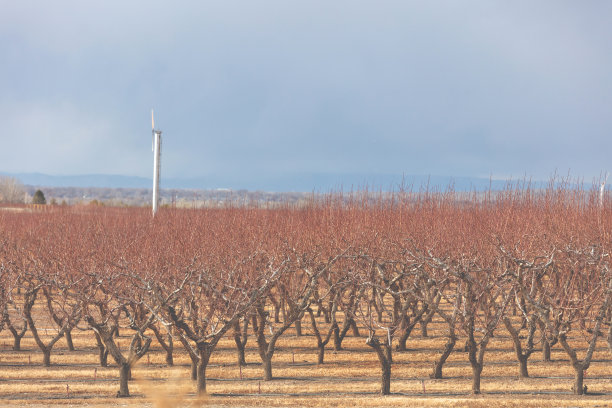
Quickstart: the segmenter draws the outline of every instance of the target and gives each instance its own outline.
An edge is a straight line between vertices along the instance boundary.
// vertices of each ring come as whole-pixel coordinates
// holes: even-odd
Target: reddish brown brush
[[[364,340],[379,358],[382,375],[382,394],[389,394],[394,353],[408,353],[413,329],[439,316],[448,328],[448,342],[440,345],[440,355],[431,378],[442,378],[442,366],[461,338],[473,372],[472,393],[479,393],[486,349],[500,327],[505,327],[512,340],[521,377],[528,378],[527,361],[537,346],[548,349],[558,343],[566,353],[576,374],[574,393],[584,393],[584,373],[589,367],[598,338],[608,332],[611,340],[612,276],[610,269],[612,214],[608,201],[599,202],[596,189],[591,191],[553,182],[541,191],[522,184],[500,192],[464,194],[451,192],[333,194],[304,206],[267,209],[246,206],[196,210],[162,209],[153,219],[148,209],[95,207],[53,208],[42,213],[0,213],[0,304],[3,326],[10,328],[17,349],[27,327],[49,366],[53,346],[64,337],[70,345],[72,329],[89,330],[96,336],[102,366],[109,353],[120,368],[120,396],[128,396],[131,369],[150,349],[154,336],[165,350],[167,364],[172,364],[173,340],[178,340],[190,357],[199,394],[206,391],[206,366],[219,341],[230,331],[235,335],[241,365],[250,324],[268,380],[272,378],[272,356],[289,326],[300,336],[302,320],[307,313],[316,339],[320,365],[327,345],[332,337],[337,351],[350,327],[359,336],[358,323],[369,332]],[[586,350],[581,359],[569,335],[584,339]],[[31,314],[34,306],[45,311],[47,318]],[[127,334],[130,340],[117,340]]]

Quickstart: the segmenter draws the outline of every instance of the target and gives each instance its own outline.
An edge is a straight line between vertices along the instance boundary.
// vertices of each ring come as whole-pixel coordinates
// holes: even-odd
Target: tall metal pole
[[[604,198],[605,190],[605,186],[609,175],[610,174],[606,172],[606,175],[604,180],[600,185],[599,204],[600,208],[603,208]]]
[[[161,162],[160,164],[161,144],[161,136],[162,132],[158,130],[154,130],[154,166],[153,183],[152,206],[153,215],[155,215],[157,211],[159,203],[159,192],[160,170]]]

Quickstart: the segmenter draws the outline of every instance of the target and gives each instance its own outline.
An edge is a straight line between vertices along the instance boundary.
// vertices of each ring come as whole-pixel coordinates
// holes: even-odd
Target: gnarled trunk
[[[166,353],[165,359],[166,365],[170,367],[174,365],[173,356],[173,346],[174,348],[172,336],[169,330],[167,328],[167,340],[164,339],[159,329],[155,325],[151,325],[150,328],[153,332],[158,342]]]
[[[72,328],[68,329],[65,330],[64,336],[66,340],[69,351],[75,351],[75,350],[71,333],[72,332]]]
[[[404,319],[402,326],[402,331],[400,336],[398,339],[397,351],[407,351],[407,340],[416,324],[416,320],[411,322],[409,317],[407,315]]]
[[[523,350],[519,333],[514,327],[508,317],[504,317],[503,320],[504,324],[510,335],[513,343],[515,354],[519,363],[519,378],[529,378],[527,364],[528,359],[532,353],[534,348],[533,339],[535,333],[536,323],[534,314],[528,321],[529,332],[527,338],[527,344],[525,350]]]
[[[264,373],[264,379],[265,381],[269,381],[273,379],[272,372],[272,355],[267,355],[263,357],[262,358],[263,367]]]
[[[43,365],[46,367],[50,367],[51,363],[50,362],[51,349],[46,348],[41,350],[43,354]]]
[[[117,397],[130,397],[128,383],[130,379],[131,373],[131,368],[129,363],[125,362],[120,364],[119,368],[120,374],[120,388],[117,394]]]
[[[37,296],[38,290],[29,292],[25,295],[26,299],[24,307],[24,315],[30,328],[30,331],[37,345],[43,353],[43,364],[46,368],[50,366],[50,357],[51,351],[54,345],[59,339],[63,337],[65,332],[68,327],[67,324],[59,330],[53,338],[46,344],[43,341],[34,322],[31,311]]]
[[[547,339],[545,335],[543,335],[542,338],[542,360],[545,362],[551,362],[551,346]]]
[[[234,323],[234,339],[237,349],[237,357],[239,366],[246,366],[245,351],[246,345],[248,338],[248,334],[247,332],[248,328],[249,318],[245,316],[243,323],[242,331],[241,329],[239,320]]]
[[[338,351],[342,350],[342,343],[347,334],[349,329],[353,328],[353,334],[358,338],[359,334],[356,324],[352,318],[346,318],[341,329],[339,327],[336,323],[333,329],[334,350]]]
[[[353,336],[356,337],[360,337],[360,333],[357,324],[354,319],[350,318],[349,320],[349,324],[352,329]]]
[[[319,365],[324,363],[325,347],[325,345],[321,344],[319,346],[318,344],[317,364],[319,364]]]
[[[529,378],[527,362],[528,360],[528,356],[523,355],[517,357],[519,362],[519,377],[522,378]]]
[[[239,340],[240,339],[236,340],[237,352],[237,362],[239,366],[245,366],[247,365],[245,357],[245,346],[241,344],[243,343]]]
[[[340,335],[340,330],[337,324],[335,324],[333,328],[333,337],[334,351],[338,351],[342,350],[342,340],[343,340]]]
[[[199,360],[197,366],[197,395],[204,395],[206,392],[206,369],[212,352],[211,347],[207,344],[198,347],[198,354]]]
[[[426,338],[428,337],[428,332],[427,328],[429,323],[431,320],[427,321],[428,320],[421,320],[420,324],[421,332],[421,337]]]
[[[21,351],[21,340],[24,336],[27,331],[28,325],[27,320],[24,318],[21,319],[23,324],[23,326],[19,329],[14,326],[7,311],[5,311],[3,318],[6,323],[9,330],[13,336],[14,340],[13,345],[13,351]]]
[[[275,330],[271,336],[269,341],[267,341],[264,333],[266,322],[266,314],[263,305],[259,304],[256,309],[256,314],[252,316],[252,326],[256,336],[256,340],[258,347],[258,351],[263,364],[264,374],[264,380],[268,381],[273,379],[272,372],[272,358],[274,354],[276,342],[279,338],[290,326],[297,317],[292,314],[288,314],[283,325]]]
[[[470,324],[468,331],[468,340],[466,345],[468,349],[468,356],[472,369],[473,376],[472,387],[472,394],[481,394],[480,388],[481,376],[484,364],[484,356],[489,339],[488,334],[481,340],[479,345],[477,345],[474,336],[474,331],[473,324]]]
[[[452,352],[456,343],[456,337],[453,333],[449,338],[446,344],[443,352],[439,359],[434,363],[434,367],[433,372],[430,376],[430,378],[435,379],[439,379],[443,378],[443,366],[446,361]]]
[[[191,366],[190,364],[191,370],[191,378],[193,381],[197,381],[198,375],[198,363],[197,359],[195,360],[191,360]]]
[[[373,348],[377,354],[381,367],[381,395],[390,395],[391,366],[392,368],[392,357],[391,353],[392,347],[390,344],[386,344],[382,345],[381,344],[377,337],[371,337],[366,340],[366,344]]]
[[[334,325],[328,330],[326,338],[324,340],[318,328],[314,313],[311,308],[307,308],[311,321],[311,325],[314,334],[317,340],[318,358],[318,364],[324,364],[325,347],[329,341],[331,337],[332,333],[334,329]]]
[[[482,364],[474,364],[476,365],[472,365],[472,371],[473,375],[472,384],[472,394],[480,394],[481,392],[480,388],[481,378],[482,368],[483,368]]]
[[[575,395],[582,395],[586,393],[586,390],[584,384],[584,370],[580,367],[574,367],[575,371],[575,381],[572,390]]]
[[[105,346],[101,339],[99,334],[95,331],[94,332],[94,333],[96,340],[99,353],[99,359],[101,368],[102,367],[107,367],[108,365],[108,354],[109,354],[108,350]]]
[[[427,311],[424,317],[423,316],[420,320],[421,335],[424,339],[428,337],[428,324],[431,322],[436,311],[436,308],[432,308]]]

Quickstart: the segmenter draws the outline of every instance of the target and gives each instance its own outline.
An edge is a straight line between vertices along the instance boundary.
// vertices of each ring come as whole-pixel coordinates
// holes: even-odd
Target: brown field
[[[587,396],[574,396],[571,392],[574,372],[564,351],[557,345],[552,351],[553,363],[542,363],[540,351],[533,354],[529,362],[530,379],[518,379],[518,367],[510,340],[503,327],[499,327],[487,350],[482,380],[482,395],[471,396],[471,369],[461,339],[445,366],[443,380],[433,380],[428,377],[433,363],[445,342],[445,325],[437,319],[428,326],[429,338],[423,338],[417,326],[408,342],[410,352],[394,352],[391,388],[392,396],[379,396],[380,368],[376,355],[365,343],[365,338],[347,337],[343,344],[346,350],[334,352],[328,344],[324,365],[317,365],[316,341],[305,317],[303,323],[303,336],[297,337],[293,328],[280,338],[273,362],[274,381],[262,381],[262,370],[254,339],[251,335],[247,346],[247,367],[238,368],[234,340],[229,337],[221,341],[213,355],[207,373],[208,396],[204,399],[195,397],[195,384],[189,378],[189,359],[179,342],[175,342],[175,367],[166,367],[163,350],[154,340],[151,351],[135,367],[130,387],[132,397],[125,399],[113,398],[118,389],[118,371],[109,355],[109,368],[99,367],[94,337],[90,330],[73,330],[75,352],[68,351],[65,340],[58,341],[51,355],[52,367],[42,367],[42,355],[29,333],[23,338],[21,351],[12,351],[12,336],[7,329],[0,332],[0,406],[148,406],[152,407],[239,406],[379,407],[416,406],[491,407],[506,406],[548,407],[571,406],[612,406],[612,357],[602,338],[596,350],[593,363],[586,374]],[[124,329],[119,343],[124,347],[129,343],[128,330]],[[573,339],[578,344],[587,344],[581,339]]]

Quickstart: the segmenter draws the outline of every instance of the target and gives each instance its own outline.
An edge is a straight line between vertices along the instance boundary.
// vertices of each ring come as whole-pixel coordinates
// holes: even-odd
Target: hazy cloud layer
[[[66,174],[117,174],[151,176],[150,109],[155,107],[158,125],[164,132],[163,171],[166,176],[261,180],[261,188],[274,176],[310,173],[365,174],[423,174],[546,178],[555,171],[589,179],[611,169],[612,139],[612,3],[605,1],[426,1],[222,1],[184,1],[174,5],[161,1],[0,1],[0,118],[3,129],[0,171]]]

